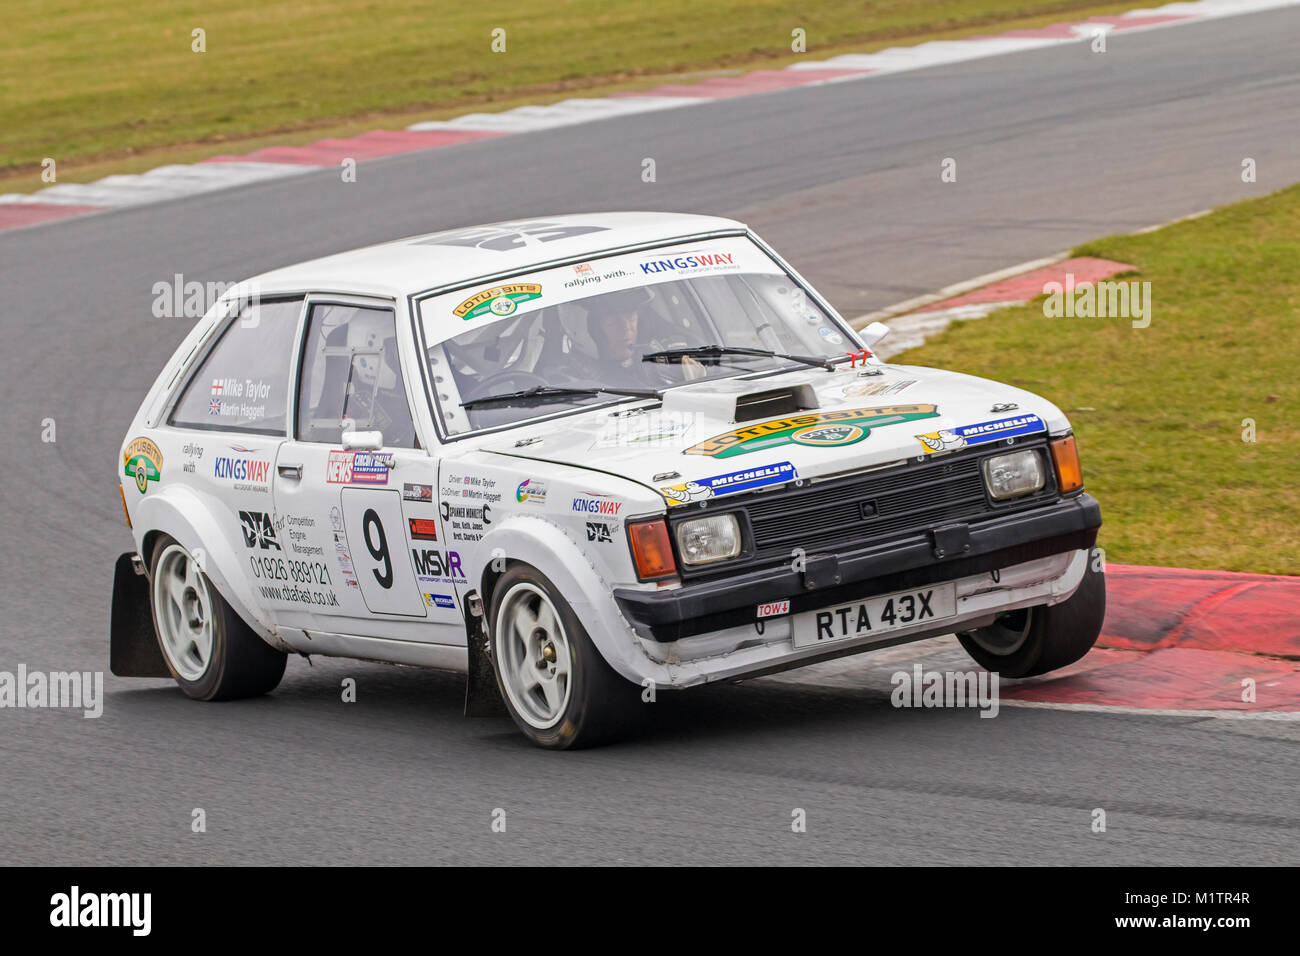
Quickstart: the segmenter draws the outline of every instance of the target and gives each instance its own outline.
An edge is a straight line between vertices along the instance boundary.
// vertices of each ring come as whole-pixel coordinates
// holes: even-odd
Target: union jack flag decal
[[[209,415],[220,415],[222,406],[222,402],[218,399],[213,399],[209,405]]]

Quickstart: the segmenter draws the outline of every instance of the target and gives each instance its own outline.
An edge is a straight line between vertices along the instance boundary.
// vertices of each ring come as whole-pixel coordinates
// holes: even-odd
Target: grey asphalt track
[[[850,316],[1108,233],[1134,229],[1300,181],[1300,10],[1287,10],[1111,38],[1105,55],[1081,44],[861,81],[720,102],[362,164],[355,185],[330,172],[0,234],[1,407],[5,423],[0,670],[107,670],[107,618],[113,559],[130,545],[116,494],[116,451],[134,410],[186,325],[150,317],[153,283],[172,278],[227,281],[329,252],[437,228],[558,211],[646,208],[712,213],[747,219]],[[968,710],[896,711],[872,682],[769,679],[659,701],[654,732],[622,746],[566,756],[532,750],[506,719],[463,719],[458,677],[349,662],[292,660],[282,688],[264,700],[216,705],[191,703],[167,682],[107,679],[105,714],[95,721],[61,711],[0,710],[0,860],[9,863],[547,863],[1294,863],[1299,847],[1297,724],[1004,708],[994,721]],[[340,703],[342,677],[358,679],[359,702]],[[1258,183],[1241,183],[1242,158],[1258,161]],[[943,158],[957,159],[957,183],[939,182]],[[790,832],[794,807],[808,812],[808,833]],[[656,159],[657,183],[641,182],[642,158]],[[1090,832],[1095,807],[1107,810],[1107,833]],[[191,810],[206,811],[207,833],[191,833]],[[507,833],[491,832],[493,808],[507,811]],[[57,443],[41,443],[44,418],[57,421]],[[861,657],[854,666],[906,667],[897,653],[876,665]]]

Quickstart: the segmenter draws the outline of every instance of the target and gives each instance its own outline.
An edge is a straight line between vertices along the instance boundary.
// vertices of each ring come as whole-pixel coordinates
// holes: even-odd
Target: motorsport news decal
[[[1030,414],[953,428],[914,436],[921,442],[926,454],[957,449],[1013,437],[1038,433],[1046,431],[1046,425],[1039,416]]]
[[[512,283],[481,291],[462,302],[453,309],[454,314],[465,321],[490,313],[500,316],[507,316],[513,313],[520,303],[539,298],[542,293],[542,285],[534,283]]]
[[[392,454],[363,451],[330,450],[326,468],[326,479],[327,483],[352,484],[388,484],[389,471],[393,464]]]
[[[937,407],[931,404],[914,404],[838,410],[797,415],[756,424],[717,435],[686,449],[682,453],[727,458],[792,444],[814,447],[835,447],[853,444],[867,437],[871,428],[928,418],[938,417]]]
[[[159,481],[163,460],[163,456],[157,445],[148,438],[140,437],[130,441],[124,451],[124,475],[134,479],[137,488],[142,494],[146,492],[149,481]]]
[[[769,485],[790,481],[797,477],[795,466],[787,461],[748,470],[718,475],[684,483],[661,487],[660,491],[670,504],[683,504],[722,495],[742,492]]]

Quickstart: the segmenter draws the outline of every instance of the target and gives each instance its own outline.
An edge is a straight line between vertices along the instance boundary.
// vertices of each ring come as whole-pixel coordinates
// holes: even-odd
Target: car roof
[[[268,272],[250,280],[260,295],[313,291],[399,297],[447,285],[519,271],[560,259],[602,254],[609,250],[644,244],[653,244],[710,233],[744,230],[746,225],[733,220],[709,216],[654,212],[617,212],[535,217],[434,232],[336,254]]]

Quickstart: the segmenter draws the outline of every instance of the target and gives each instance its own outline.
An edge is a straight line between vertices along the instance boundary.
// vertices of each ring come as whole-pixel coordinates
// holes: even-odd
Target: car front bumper
[[[680,686],[787,668],[864,650],[986,625],[1001,613],[1021,607],[1058,603],[1071,595],[1081,581],[1101,523],[1099,504],[1089,495],[1081,494],[1039,507],[966,526],[938,529],[921,538],[827,555],[809,554],[800,562],[719,579],[654,590],[614,589],[613,596],[648,658],[669,667],[673,686]],[[883,594],[949,581],[957,583],[958,615],[941,623],[900,628],[881,637],[795,650],[791,640],[792,618],[804,612],[828,608]],[[789,601],[789,614],[758,620],[757,605]]]

